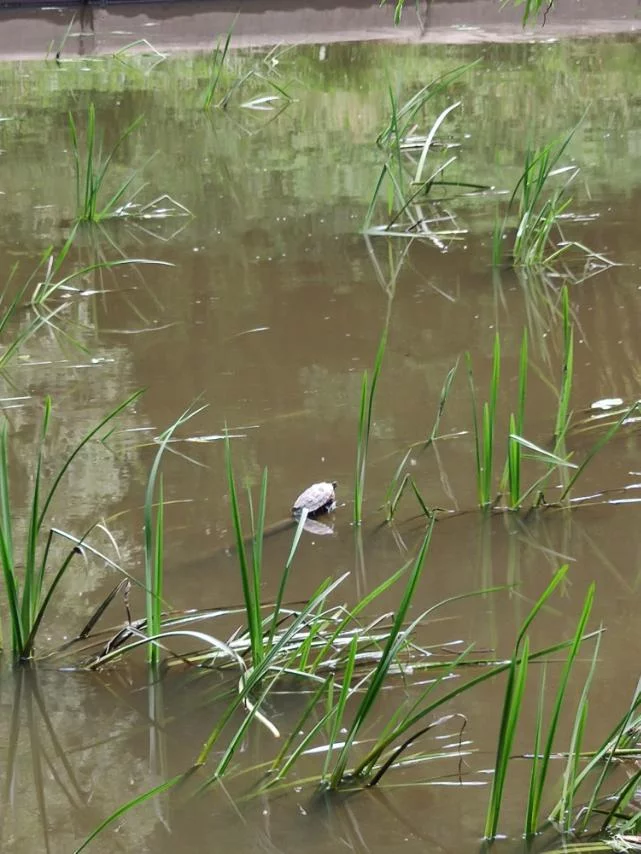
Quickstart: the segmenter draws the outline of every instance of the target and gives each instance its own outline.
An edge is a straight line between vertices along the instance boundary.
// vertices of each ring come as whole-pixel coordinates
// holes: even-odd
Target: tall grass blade
[[[207,86],[203,100],[203,109],[209,109],[214,99],[221,77],[230,45],[233,30],[239,13],[237,13],[227,32],[225,41],[221,50],[220,39],[212,54],[212,71],[209,82]]]
[[[0,429],[0,552],[2,563],[3,579],[8,608],[12,639],[12,649],[17,652],[23,648],[23,627],[20,604],[19,583],[16,571],[16,560],[13,543],[13,516],[9,488],[8,439],[8,428],[7,421],[3,420]],[[6,635],[3,630],[2,637]]]
[[[482,488],[483,476],[482,461],[481,436],[477,414],[477,410],[478,404],[470,354],[468,350],[466,353],[467,373],[472,403],[472,417],[476,470],[477,494],[479,505],[483,506],[483,495]]]
[[[144,803],[161,794],[167,791],[186,779],[193,773],[193,768],[185,773],[178,775],[160,784],[133,798],[120,806],[98,825],[84,841],[79,847],[75,849],[74,854],[81,854],[95,838],[99,836],[104,830],[124,815],[137,806]]]
[[[358,431],[355,480],[354,495],[354,525],[360,525],[362,521],[362,509],[366,472],[367,456],[372,426],[373,408],[376,390],[381,370],[387,342],[388,325],[386,321],[377,351],[370,381],[368,381],[367,372],[364,372],[361,390]]]
[[[344,769],[342,761],[345,750],[344,747],[339,754],[339,760],[336,764],[337,769],[341,766],[342,770],[335,770],[333,774],[329,774],[329,767],[333,755],[334,747],[337,743],[340,731],[344,723],[346,706],[350,693],[350,689],[358,647],[358,640],[355,636],[351,641],[348,651],[342,684],[337,703],[331,710],[332,715],[326,757],[321,779],[322,784],[327,781],[330,788],[335,787],[341,782]]]
[[[268,646],[271,647],[279,621],[282,603],[291,567],[303,532],[308,514],[308,508],[303,508],[299,518],[297,524],[289,554],[282,573],[277,594],[275,601],[268,641]]]
[[[587,719],[589,705],[588,698],[598,659],[602,635],[598,634],[596,640],[589,673],[585,681],[576,711],[566,765],[563,776],[563,786],[560,800],[563,829],[567,833],[572,832],[573,818],[574,795],[577,787],[576,783],[579,771],[579,765],[581,758],[583,737]]]
[[[161,633],[162,622],[164,562],[163,535],[164,511],[162,480],[159,487],[158,506],[154,522],[154,507],[156,503],[156,484],[159,477],[161,463],[166,449],[176,430],[202,410],[202,408],[194,409],[190,407],[159,437],[158,448],[150,472],[145,493],[144,516],[145,593],[147,630],[150,635],[155,636]],[[150,666],[155,666],[159,663],[160,649],[154,642],[147,646]]]
[[[227,435],[225,441],[225,457],[227,482],[230,498],[231,512],[240,570],[244,604],[246,609],[252,660],[255,664],[259,664],[263,656],[263,644],[262,623],[260,615],[260,589],[256,590],[253,585],[253,574],[250,570],[242,529],[242,525],[233,469],[230,441]]]
[[[562,320],[564,353],[561,382],[554,434],[555,444],[555,450],[563,441],[568,429],[571,417],[570,404],[573,376],[574,331],[570,316],[568,287],[564,286],[562,290]]]
[[[546,739],[538,767],[538,773],[534,786],[531,790],[529,796],[530,806],[524,833],[528,836],[534,834],[537,830],[540,818],[540,812],[550,759],[570,677],[574,663],[584,638],[584,634],[591,611],[594,597],[594,582],[588,589],[584,604],[577,626],[576,632],[562,671]]]
[[[524,694],[529,658],[529,641],[526,636],[521,650],[516,649],[510,665],[498,738],[496,762],[492,781],[484,834],[487,839],[496,838],[508,765]],[[521,658],[516,657],[520,651]]]

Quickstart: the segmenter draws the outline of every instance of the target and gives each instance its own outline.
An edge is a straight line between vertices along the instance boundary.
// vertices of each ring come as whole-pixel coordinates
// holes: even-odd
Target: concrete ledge
[[[182,0],[160,3],[103,1],[100,5],[84,4],[74,9],[60,6],[41,7],[35,0],[21,0],[19,8],[0,8],[0,59],[43,58],[50,44],[59,47],[71,23],[62,54],[67,57],[110,53],[135,40],[145,38],[161,51],[209,50],[218,36],[228,31],[240,9],[234,28],[233,44],[237,46],[259,46],[278,43],[325,43],[337,41],[384,40],[442,43],[467,43],[493,41],[518,41],[604,34],[639,33],[641,26],[637,0],[558,0],[544,27],[537,25],[524,30],[521,25],[520,11],[511,7],[501,8],[501,0],[425,0],[418,16],[411,0],[399,27],[393,25],[393,0],[382,8],[373,0],[306,0],[305,4],[291,0],[215,0],[209,2]]]

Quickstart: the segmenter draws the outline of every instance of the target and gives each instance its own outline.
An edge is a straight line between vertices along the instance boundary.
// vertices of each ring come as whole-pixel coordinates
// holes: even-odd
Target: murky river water
[[[55,451],[68,451],[109,409],[140,387],[147,392],[121,419],[107,446],[90,446],[70,472],[53,522],[74,534],[101,518],[112,535],[96,535],[95,545],[141,578],[143,494],[158,435],[197,399],[208,407],[181,429],[163,464],[166,506],[166,598],[175,609],[227,605],[242,599],[236,559],[224,550],[232,537],[221,441],[187,442],[231,429],[238,482],[257,488],[263,466],[269,468],[268,524],[285,517],[298,491],[317,479],[340,481],[333,537],[303,536],[288,588],[290,600],[305,600],[324,578],[352,571],[341,595],[349,601],[371,589],[413,555],[426,527],[408,496],[393,527],[380,527],[385,489],[407,446],[429,435],[445,375],[467,349],[480,387],[488,388],[494,332],[500,329],[503,349],[501,418],[513,407],[522,328],[529,327],[533,375],[527,401],[526,436],[545,445],[553,433],[561,355],[560,324],[551,322],[539,294],[506,271],[498,285],[490,265],[496,194],[454,199],[446,206],[460,237],[441,248],[429,241],[412,244],[398,272],[383,370],[376,399],[362,531],[350,525],[361,376],[372,364],[389,304],[385,288],[405,246],[360,232],[382,158],[374,142],[388,118],[387,81],[405,97],[448,69],[481,58],[449,91],[461,104],[448,121],[444,137],[459,144],[454,172],[460,179],[510,191],[529,142],[548,141],[584,118],[567,154],[581,168],[572,205],[586,220],[568,225],[568,235],[620,264],[569,289],[577,324],[573,407],[578,413],[604,397],[633,401],[640,396],[641,327],[637,200],[641,197],[641,118],[638,95],[638,45],[632,40],[454,47],[361,45],[294,48],[278,58],[278,81],[294,99],[284,110],[248,110],[240,104],[274,89],[238,93],[226,112],[199,109],[209,67],[204,56],[168,59],[152,68],[149,58],[0,65],[0,270],[25,280],[48,245],[62,246],[74,214],[75,195],[67,112],[82,126],[91,101],[108,147],[138,115],[145,118],[116,156],[111,187],[139,168],[140,202],[167,194],[190,211],[192,216],[112,223],[82,231],[71,252],[74,265],[121,257],[158,259],[174,266],[121,267],[89,274],[83,282],[91,294],[73,297],[56,330],[45,327],[26,342],[3,382],[17,504],[25,497],[44,395],[52,395]],[[1,677],[0,741],[3,768],[0,832],[5,852],[69,852],[119,803],[189,767],[222,708],[215,677],[173,673],[150,687],[142,662],[131,660],[102,673],[69,673],[49,667]],[[560,564],[571,561],[568,581],[533,630],[533,644],[549,644],[572,634],[588,584],[597,581],[594,623],[607,627],[591,701],[591,736],[602,736],[628,703],[638,678],[637,603],[641,538],[637,506],[597,499],[575,510],[508,519],[471,512],[437,523],[416,608],[492,585],[518,584],[518,589],[443,606],[423,635],[425,644],[460,643],[506,655],[522,618]],[[172,791],[134,812],[92,845],[95,851],[255,850],[294,851],[475,850],[481,837],[502,687],[497,682],[451,704],[468,718],[464,737],[475,751],[463,764],[444,760],[390,772],[379,790],[339,798],[317,798],[304,783],[277,796],[241,801],[251,781],[235,776],[226,789],[186,803]],[[462,363],[448,401],[440,433],[459,434],[413,460],[413,476],[431,506],[473,511],[476,499],[469,391]],[[54,648],[78,630],[115,581],[110,568],[93,558],[66,576],[41,634],[39,652]],[[639,437],[631,427],[596,457],[577,494],[620,489],[640,480]],[[265,600],[274,597],[292,531],[265,541]],[[237,759],[238,771],[274,757],[272,737],[255,725]],[[274,698],[269,713],[283,732],[298,719],[305,699],[286,692]],[[502,828],[518,837],[523,809],[517,766]],[[399,689],[385,693],[373,732],[398,703]],[[265,55],[233,57],[238,74]],[[569,442],[580,456],[592,441],[577,433]],[[106,623],[125,620],[119,599]],[[143,598],[133,592],[132,610],[142,615]],[[312,756],[299,774],[319,772]],[[458,746],[457,725],[445,743]]]

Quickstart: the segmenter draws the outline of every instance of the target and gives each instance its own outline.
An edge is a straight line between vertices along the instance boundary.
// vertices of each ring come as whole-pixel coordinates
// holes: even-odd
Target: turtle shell
[[[292,507],[291,511],[294,517],[298,517],[302,513],[303,509],[307,509],[309,516],[314,516],[333,511],[336,505],[335,492],[336,482],[320,482],[311,485],[299,495]]]

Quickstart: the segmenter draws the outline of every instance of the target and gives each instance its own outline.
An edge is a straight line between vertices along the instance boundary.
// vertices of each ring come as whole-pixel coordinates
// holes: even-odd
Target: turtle
[[[294,503],[291,509],[292,516],[296,519],[300,517],[304,509],[306,509],[309,517],[315,517],[333,511],[336,506],[335,488],[337,487],[337,481],[323,482],[314,483],[300,494]]]

